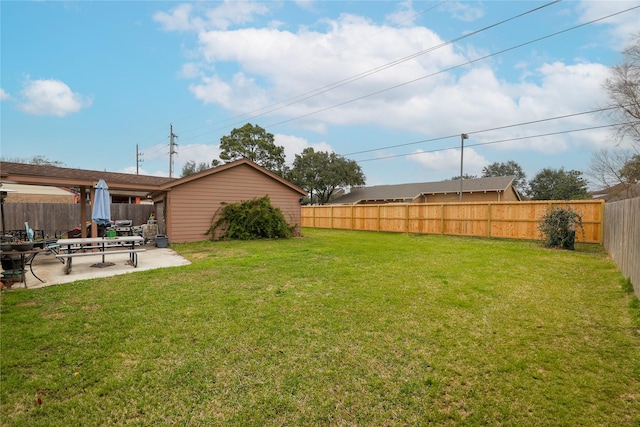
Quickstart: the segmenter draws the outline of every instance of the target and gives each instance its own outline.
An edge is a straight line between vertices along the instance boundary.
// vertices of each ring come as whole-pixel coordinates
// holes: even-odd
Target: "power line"
[[[465,133],[469,135],[488,132],[492,131],[505,129],[555,120],[600,112],[601,112],[617,108],[618,107],[606,107],[599,109],[576,113],[525,122],[497,127],[482,130],[478,130]],[[439,137],[400,144],[369,149],[351,153],[347,153],[341,156],[349,156],[382,150],[430,142],[442,140],[460,136],[460,132],[455,134]]]
[[[465,147],[471,147],[488,145],[536,138],[584,131],[593,130],[616,126],[620,125],[625,123],[621,123],[617,124],[612,124],[604,125],[560,131],[542,134],[511,138],[506,139],[474,144],[466,144]],[[358,163],[402,157],[407,157],[409,156],[450,150],[459,148],[459,145],[450,147],[428,150],[418,152],[392,155],[361,160],[357,160]],[[460,137],[460,134],[457,134],[456,137]]]

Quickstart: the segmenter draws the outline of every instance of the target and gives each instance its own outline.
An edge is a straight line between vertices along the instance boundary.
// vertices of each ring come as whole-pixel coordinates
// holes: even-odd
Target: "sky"
[[[318,151],[333,151],[360,164],[368,185],[437,181],[459,176],[461,159],[465,174],[481,176],[483,167],[495,162],[516,161],[530,179],[544,168],[586,171],[594,151],[624,147],[615,143],[607,112],[600,111],[608,102],[602,86],[609,75],[609,68],[622,60],[621,51],[640,30],[640,1],[228,1],[224,2],[122,1],[0,1],[0,131],[2,160],[16,161],[42,156],[66,167],[150,175],[179,177],[185,162],[208,163],[218,158],[220,138],[249,122],[274,135],[275,143],[285,148],[287,166],[308,146]],[[170,127],[175,135],[175,155],[169,156]],[[462,134],[468,135],[461,154]]]

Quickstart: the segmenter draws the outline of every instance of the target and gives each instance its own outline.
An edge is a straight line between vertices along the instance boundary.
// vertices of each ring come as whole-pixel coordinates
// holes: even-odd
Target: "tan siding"
[[[209,238],[206,233],[211,224],[212,217],[223,202],[228,203],[235,203],[262,197],[268,195],[272,204],[281,209],[287,221],[292,225],[296,225],[299,234],[300,222],[300,194],[249,165],[243,164],[219,173],[210,175],[173,188],[170,192],[170,215],[170,237],[172,242],[185,242],[203,240]]]

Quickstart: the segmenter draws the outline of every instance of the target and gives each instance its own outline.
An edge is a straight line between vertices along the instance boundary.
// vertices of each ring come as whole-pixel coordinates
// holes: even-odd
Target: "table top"
[[[89,238],[79,238],[63,239],[59,239],[56,243],[62,246],[79,245],[87,244],[118,243],[128,243],[143,242],[144,238],[140,236],[119,236],[112,238],[103,237]]]

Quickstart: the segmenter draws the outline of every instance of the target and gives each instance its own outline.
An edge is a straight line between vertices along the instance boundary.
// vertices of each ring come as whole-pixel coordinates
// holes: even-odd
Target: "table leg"
[[[72,257],[67,257],[65,269],[65,273],[68,274],[71,272],[72,264]]]

